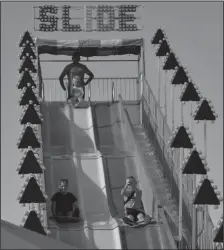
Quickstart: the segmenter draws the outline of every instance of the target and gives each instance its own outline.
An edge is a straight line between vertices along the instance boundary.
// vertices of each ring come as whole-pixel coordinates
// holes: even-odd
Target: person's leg
[[[73,213],[72,217],[79,217],[80,213],[79,208],[75,208],[74,212]]]
[[[85,99],[85,87],[81,88],[83,89],[83,94],[82,97],[84,101]]]
[[[69,101],[72,97],[73,93],[72,85],[69,80],[67,87],[67,98]]]
[[[64,212],[57,212],[56,215],[58,217],[66,216],[66,213]]]
[[[137,221],[139,222],[143,222],[145,219],[145,214],[142,212],[138,212],[137,215]]]
[[[135,217],[133,213],[132,209],[126,208],[125,210],[125,214],[127,218],[128,218],[132,221],[134,222],[135,221]]]
[[[83,100],[83,89],[81,88],[76,88],[76,90],[77,102],[75,106],[78,106],[80,102],[84,101]]]

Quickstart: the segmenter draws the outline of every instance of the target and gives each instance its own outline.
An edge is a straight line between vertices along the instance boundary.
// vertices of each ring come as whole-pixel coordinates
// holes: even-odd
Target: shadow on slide
[[[43,123],[44,130],[43,143],[44,151],[49,153],[52,155],[72,155],[75,151],[77,154],[84,153],[93,153],[96,151],[94,142],[89,133],[93,130],[92,125],[88,119],[88,115],[83,115],[82,110],[85,110],[86,113],[91,112],[89,109],[73,109],[61,102],[53,102],[49,103],[44,103],[42,107],[42,112],[44,119],[44,125]],[[84,123],[85,127],[78,126]],[[76,124],[74,121],[75,118]]]

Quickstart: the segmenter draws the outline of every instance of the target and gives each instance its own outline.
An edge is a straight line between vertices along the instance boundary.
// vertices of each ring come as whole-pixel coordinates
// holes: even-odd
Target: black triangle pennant
[[[173,148],[193,148],[193,145],[184,126],[180,126],[176,134],[172,140],[170,147]]]
[[[202,205],[220,205],[220,202],[215,192],[213,187],[212,187],[211,183],[208,179],[204,179],[204,180],[201,186],[198,191],[193,203],[193,204]]]
[[[156,56],[159,57],[166,56],[168,52],[169,53],[170,53],[170,49],[168,44],[166,40],[163,40],[159,48],[156,53]]]
[[[22,76],[20,80],[18,85],[18,89],[23,89],[24,87],[28,87],[28,85],[26,84],[30,83],[31,85],[31,87],[35,87],[36,89],[36,85],[32,77],[29,72],[30,71],[24,71]]]
[[[167,58],[164,64],[163,69],[164,70],[173,70],[177,67],[179,66],[179,65],[175,56],[174,53],[170,53]]]
[[[40,118],[38,114],[37,113],[37,112],[34,107],[34,105],[30,104],[27,109],[22,119],[21,120],[21,124],[25,124],[29,123],[34,124],[40,124],[42,123]]]
[[[21,66],[19,70],[19,72],[20,74],[28,69],[28,71],[31,71],[33,73],[37,73],[37,70],[34,65],[30,58],[26,57]]]
[[[223,237],[224,233],[222,232],[224,232],[223,225],[223,220],[219,228],[216,233],[215,237],[213,241],[214,242],[220,243],[224,243],[224,241]]]
[[[183,101],[187,102],[188,101],[193,101],[197,102],[200,101],[200,97],[197,91],[194,86],[191,82],[188,82],[186,87],[181,95],[180,100]]]
[[[20,55],[20,60],[24,60],[26,57],[30,58],[34,60],[36,59],[36,56],[33,50],[30,46],[26,46],[23,50],[21,54]]]
[[[47,235],[40,221],[39,217],[38,217],[36,212],[34,211],[30,211],[29,215],[28,216],[24,225],[24,229],[25,228],[32,231],[45,235]]]
[[[204,165],[199,155],[197,150],[193,150],[191,153],[190,157],[188,159],[187,163],[186,163],[182,172],[184,174],[198,174],[203,175],[207,174],[207,170],[206,170]]]
[[[20,203],[45,203],[46,201],[46,200],[41,190],[34,177],[31,177],[26,187],[20,200]]]
[[[23,36],[19,44],[19,47],[24,47],[28,45],[32,47],[35,47],[35,44],[29,32],[27,31],[26,31]]]
[[[159,44],[160,41],[164,38],[164,34],[162,30],[160,29],[158,29],[155,34],[151,41],[151,44],[155,44],[153,45],[158,44]]]
[[[33,129],[29,126],[27,127],[26,127],[25,131],[18,146],[19,149],[26,148],[28,148],[30,146],[33,148],[40,148],[40,143],[37,139],[35,133],[34,135]]]
[[[183,67],[179,67],[171,82],[171,84],[176,85],[185,84],[183,83],[188,82],[188,77]]]
[[[32,150],[29,150],[27,153],[25,158],[23,162],[19,171],[19,174],[42,174],[43,172],[43,171],[38,162]]]
[[[194,115],[194,120],[204,120],[215,121],[216,119],[216,117],[209,104],[207,100],[203,100],[199,108],[196,112],[195,117]]]
[[[20,102],[20,106],[29,105],[29,102],[32,101],[33,101],[33,104],[39,105],[39,102],[31,87],[27,87],[25,92],[24,93],[22,98]]]

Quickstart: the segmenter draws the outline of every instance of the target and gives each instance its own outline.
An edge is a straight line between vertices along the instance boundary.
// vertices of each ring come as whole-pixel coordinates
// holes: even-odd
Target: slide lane
[[[97,151],[96,146],[93,126],[91,108],[79,109],[75,109],[70,105],[66,105],[63,103],[43,103],[41,107],[44,120],[42,129],[44,162],[46,168],[45,179],[46,192],[50,199],[54,193],[58,191],[58,185],[61,178],[68,179],[69,183],[69,190],[78,198],[82,221],[75,224],[58,224],[48,219],[48,225],[53,237],[66,243],[82,249],[122,249],[119,227],[116,220],[112,218],[110,208],[108,205],[107,192],[104,175],[104,167],[102,157],[99,151]],[[47,206],[48,216],[51,216],[50,205],[51,203],[49,199]]]
[[[112,202],[117,216],[122,217],[124,214],[123,202],[120,195],[121,188],[123,187],[126,177],[133,175],[139,180],[139,186],[143,193],[143,202],[146,213],[156,218],[158,213],[156,203],[155,189],[154,189],[149,177],[144,170],[144,164],[138,152],[133,146],[134,145],[133,138],[127,131],[127,116],[124,120],[125,114],[121,101],[118,103],[114,103],[110,105],[104,104],[95,105],[94,110],[94,121],[97,128],[96,134],[97,136],[96,140],[98,144],[99,149],[102,153],[105,160],[105,171],[109,188],[111,191]],[[135,229],[133,228],[125,228],[126,246],[129,249],[175,249],[176,247],[168,227],[164,220],[161,216],[159,219],[163,221],[163,225],[153,225],[142,228]]]

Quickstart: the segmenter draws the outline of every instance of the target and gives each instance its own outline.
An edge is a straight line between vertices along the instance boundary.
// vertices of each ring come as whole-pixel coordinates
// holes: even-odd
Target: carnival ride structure
[[[175,243],[178,229],[177,221],[173,213],[176,208],[175,201],[167,200],[164,195],[171,185],[176,200],[178,200],[178,170],[173,168],[170,164],[165,146],[171,134],[168,126],[146,79],[144,43],[144,39],[81,40],[67,41],[61,41],[36,38],[35,43],[37,59],[37,67],[38,95],[41,99],[40,108],[43,120],[39,134],[42,141],[40,152],[46,170],[43,175],[43,187],[46,194],[50,198],[57,190],[60,179],[69,179],[69,191],[75,194],[78,199],[82,221],[74,224],[58,224],[48,219],[51,214],[50,199],[46,202],[45,212],[40,211],[43,221],[44,227],[50,230],[51,237],[81,249],[173,249],[177,247]],[[71,56],[76,50],[80,53],[82,58],[88,58],[83,62],[104,62],[108,64],[112,61],[122,62],[131,61],[137,64],[137,76],[130,78],[94,78],[93,82],[85,88],[85,99],[87,106],[83,108],[76,108],[66,102],[66,94],[60,87],[58,80],[53,78],[45,78],[42,73],[43,63],[64,62],[69,60],[43,60],[42,55],[65,56]],[[143,193],[143,203],[145,212],[157,220],[157,224],[137,229],[120,227],[116,218],[124,216],[123,205],[120,194],[125,178],[131,175],[135,176]],[[191,218],[192,203],[186,190],[184,188],[183,193],[183,245],[187,246],[192,223]],[[131,55],[134,59],[116,59],[124,55]],[[113,60],[100,59],[112,55],[117,58]],[[178,154],[173,156],[179,161]]]

